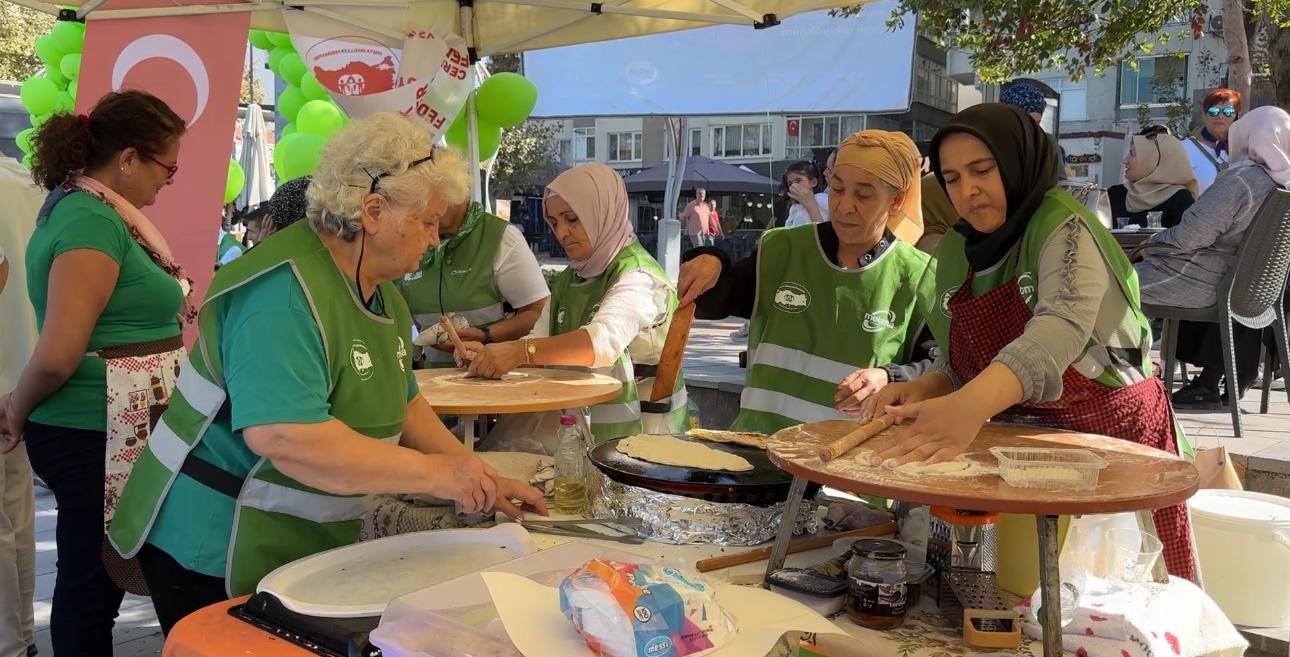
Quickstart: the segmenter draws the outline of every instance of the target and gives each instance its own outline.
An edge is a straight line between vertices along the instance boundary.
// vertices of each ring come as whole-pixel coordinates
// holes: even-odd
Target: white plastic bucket
[[[1200,490],[1189,502],[1205,590],[1234,624],[1258,627],[1277,627],[1290,625],[1290,500],[1272,495],[1244,491]]]

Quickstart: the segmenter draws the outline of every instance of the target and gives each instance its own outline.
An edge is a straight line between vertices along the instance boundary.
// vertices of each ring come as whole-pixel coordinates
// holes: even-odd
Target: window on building
[[[589,128],[574,128],[573,132],[574,152],[574,161],[579,162],[591,161],[596,159],[595,138],[595,128],[587,127]]]
[[[771,155],[771,129],[769,123],[752,124],[715,126],[711,128],[712,140],[712,157],[719,158],[754,157]]]
[[[702,154],[703,130],[697,128],[690,130],[690,156],[698,156]]]
[[[1087,120],[1088,116],[1087,87],[1087,78],[1077,83],[1061,77],[1054,78],[1038,78],[1038,80],[1046,84],[1060,95],[1060,119],[1064,121],[1074,121]]]
[[[913,122],[913,133],[912,137],[915,142],[930,142],[935,136],[939,129],[936,125],[918,121]]]
[[[571,164],[573,161],[573,147],[571,139],[557,139],[557,152],[560,163],[567,165]]]
[[[1144,57],[1136,59],[1136,68],[1129,62],[1122,63],[1120,69],[1120,105],[1169,104],[1179,102],[1187,97],[1188,59],[1186,55],[1168,55],[1156,57]]]
[[[613,162],[636,161],[641,159],[642,132],[624,132],[608,133],[607,137],[608,143],[608,160]]]
[[[915,79],[915,101],[949,112],[957,112],[958,96],[958,84],[947,76],[944,65],[924,57],[918,57]]]
[[[815,149],[836,148],[842,140],[854,133],[866,128],[866,117],[862,115],[847,115],[843,116],[787,116],[787,129],[786,158],[791,159],[812,159]]]

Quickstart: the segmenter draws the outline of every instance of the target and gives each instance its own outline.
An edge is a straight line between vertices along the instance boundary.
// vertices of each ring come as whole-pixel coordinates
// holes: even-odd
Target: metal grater
[[[1007,606],[999,596],[995,573],[966,568],[952,567],[941,575],[942,585],[938,587],[938,606],[945,619],[956,629],[963,630],[963,613],[965,609],[1008,610]]]

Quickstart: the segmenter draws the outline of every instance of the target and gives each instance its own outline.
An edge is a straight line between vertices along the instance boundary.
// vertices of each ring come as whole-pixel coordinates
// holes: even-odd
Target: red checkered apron
[[[1111,436],[1178,454],[1173,412],[1161,380],[1155,376],[1123,388],[1106,387],[1082,375],[1071,366],[1063,373],[1063,392],[1061,398],[1053,402],[1025,402],[1009,408],[995,418],[999,421],[1029,424]],[[1033,313],[1022,298],[1016,278],[976,298],[971,293],[972,271],[967,280],[950,299],[948,305],[951,317],[949,360],[955,374],[964,382],[980,374],[1003,348],[1022,334]],[[1153,511],[1156,528],[1164,547],[1164,558],[1170,574],[1194,581],[1196,576],[1189,518],[1183,504]]]

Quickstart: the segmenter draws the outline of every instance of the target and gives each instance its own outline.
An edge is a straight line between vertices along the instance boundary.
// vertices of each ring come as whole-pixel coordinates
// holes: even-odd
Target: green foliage
[[[554,174],[558,160],[557,144],[555,137],[562,127],[559,122],[536,120],[528,120],[515,128],[506,130],[495,160],[490,181],[490,190],[495,198],[506,198],[521,193],[534,186],[537,181]]]
[[[0,80],[21,81],[37,73],[44,65],[35,53],[35,42],[37,38],[48,33],[54,27],[55,21],[53,16],[17,5],[6,2],[0,2]]]

